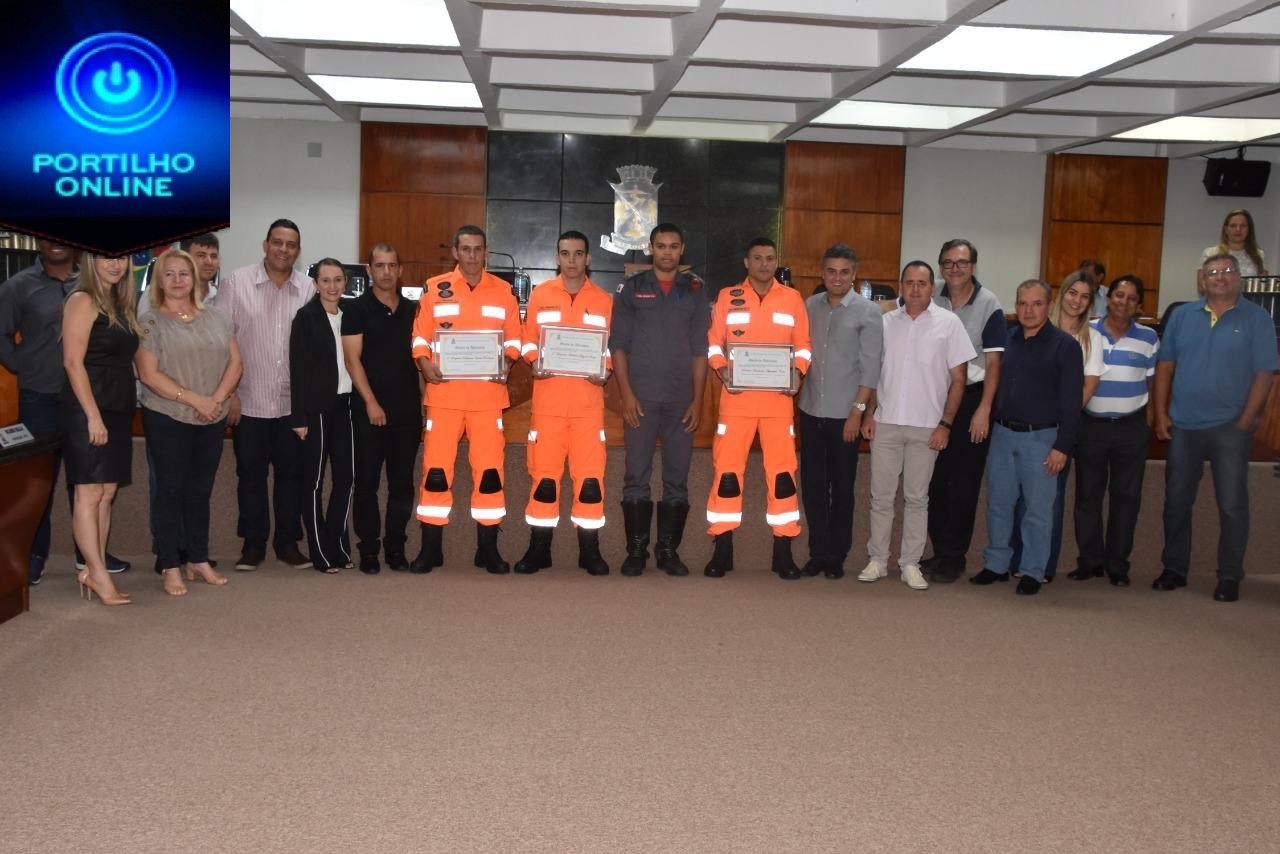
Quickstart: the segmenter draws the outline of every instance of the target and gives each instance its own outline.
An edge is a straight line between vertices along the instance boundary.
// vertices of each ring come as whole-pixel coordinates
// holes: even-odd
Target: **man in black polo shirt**
[[[1083,354],[1075,338],[1047,322],[1053,294],[1048,283],[1033,278],[1020,284],[1015,295],[1019,326],[1010,335],[1004,355],[992,422],[991,446],[987,461],[987,508],[989,545],[984,551],[984,569],[969,580],[980,586],[1008,580],[1012,550],[1009,545],[1019,498],[1026,504],[1020,530],[1023,548],[1018,595],[1035,595],[1041,587],[1049,554],[1056,481],[1074,447],[1079,427],[1083,382]]]
[[[678,270],[684,247],[682,230],[672,223],[661,223],[651,231],[650,249],[654,267],[625,280],[614,301],[610,347],[621,394],[626,456],[622,509],[626,531],[627,557],[620,568],[623,575],[640,575],[647,561],[653,505],[650,487],[652,464],[659,436],[662,441],[662,499],[658,506],[656,557],[657,566],[671,575],[686,576],[689,571],[677,555],[689,509],[687,486],[694,434],[698,428],[707,372],[706,338],[710,320],[708,299],[699,277]]]
[[[382,242],[371,249],[367,269],[372,287],[343,307],[342,336],[346,365],[356,392],[352,408],[355,471],[353,513],[362,573],[379,573],[380,516],[377,496],[382,469],[386,468],[388,496],[382,545],[390,569],[405,572],[410,567],[405,555],[406,527],[414,506],[414,472],[422,426],[421,395],[417,370],[411,355],[412,327],[417,305],[400,294],[401,267],[396,248]]]

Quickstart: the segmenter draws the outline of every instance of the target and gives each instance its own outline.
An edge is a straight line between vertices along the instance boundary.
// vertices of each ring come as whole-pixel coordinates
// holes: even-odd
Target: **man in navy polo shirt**
[[[1275,323],[1261,307],[1240,298],[1240,275],[1234,257],[1217,253],[1203,261],[1200,274],[1206,288],[1201,299],[1178,308],[1169,319],[1160,345],[1154,387],[1156,437],[1170,441],[1166,465],[1166,497],[1163,515],[1165,540],[1162,556],[1163,571],[1151,586],[1163,592],[1185,586],[1190,564],[1192,510],[1206,457],[1210,462],[1219,509],[1218,583],[1213,598],[1226,603],[1238,599],[1249,530],[1248,461],[1253,432],[1278,366]]]
[[[1019,326],[1010,334],[1003,358],[1000,386],[995,400],[990,453],[987,459],[987,510],[989,543],[984,552],[984,569],[969,580],[981,586],[1008,580],[1012,553],[1010,543],[1019,497],[1026,505],[1019,529],[1022,540],[1021,577],[1016,591],[1020,596],[1039,593],[1048,560],[1057,477],[1074,449],[1079,426],[1083,385],[1083,353],[1075,338],[1047,322],[1053,291],[1043,280],[1031,279],[1020,284],[1015,295]]]

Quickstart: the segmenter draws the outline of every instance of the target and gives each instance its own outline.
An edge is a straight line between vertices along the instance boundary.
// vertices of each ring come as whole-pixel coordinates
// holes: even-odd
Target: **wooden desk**
[[[46,438],[21,446],[0,451],[0,493],[6,497],[0,504],[0,623],[29,610],[28,565],[30,547],[53,486],[53,455],[59,440]]]

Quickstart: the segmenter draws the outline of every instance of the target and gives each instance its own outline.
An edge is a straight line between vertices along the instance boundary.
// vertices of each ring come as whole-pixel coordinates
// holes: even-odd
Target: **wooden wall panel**
[[[1150,314],[1156,313],[1159,303],[1157,290],[1160,271],[1163,234],[1162,226],[1060,221],[1048,223],[1046,232],[1044,268],[1048,273],[1047,279],[1054,287],[1086,257],[1097,257],[1106,264],[1108,281],[1122,274],[1131,273],[1140,277],[1145,284],[1144,311]]]
[[[451,195],[485,195],[487,129],[472,127],[375,123],[362,123],[361,188],[363,192],[400,192]]]
[[[0,426],[8,426],[18,421],[18,392],[16,375],[11,373],[6,369],[0,366]]]
[[[854,248],[859,258],[858,277],[885,282],[896,282],[899,271],[905,167],[905,149],[901,147],[805,142],[787,143],[783,222],[783,261],[793,270],[793,283],[802,294],[810,294],[819,283],[821,254],[833,243],[846,242]]]
[[[406,284],[421,284],[426,278],[453,269],[454,262],[448,248],[456,227],[469,222],[484,227],[487,129],[468,127],[366,123],[362,125],[361,211],[360,244],[361,258],[366,257],[369,247],[381,241],[396,245],[405,268],[401,280]]]
[[[1055,286],[1085,258],[1098,258],[1106,265],[1108,281],[1127,272],[1140,276],[1146,286],[1144,310],[1153,314],[1158,306],[1168,160],[1161,158],[1060,154],[1047,157],[1045,204],[1042,231],[1041,276]]]

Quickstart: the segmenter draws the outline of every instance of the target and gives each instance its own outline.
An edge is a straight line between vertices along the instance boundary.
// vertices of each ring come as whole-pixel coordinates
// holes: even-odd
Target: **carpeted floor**
[[[616,574],[592,579],[574,567],[571,537],[562,525],[555,569],[530,577],[491,577],[469,566],[472,525],[454,524],[446,540],[448,565],[428,576],[295,571],[273,562],[218,589],[193,584],[190,596],[171,601],[145,566],[117,578],[135,604],[111,609],[78,601],[68,560],[59,561],[33,595],[33,611],[0,627],[0,725],[8,736],[0,793],[6,808],[0,844],[7,851],[905,851],[1274,851],[1280,835],[1280,746],[1274,734],[1280,700],[1276,645],[1280,608],[1274,482],[1266,466],[1252,470],[1255,530],[1242,602],[1226,606],[1210,600],[1214,528],[1206,480],[1197,521],[1197,567],[1189,589],[1157,595],[1145,583],[1157,570],[1161,465],[1151,463],[1133,589],[1060,580],[1030,601],[1015,597],[1009,584],[983,590],[964,583],[914,593],[892,576],[873,585],[813,578],[788,584],[770,576],[756,457],[748,476],[748,524],[739,540],[737,572],[720,581],[698,575],[709,548],[694,524],[683,552],[696,573],[687,579],[617,576],[622,526],[612,517],[605,541]],[[145,562],[145,467],[119,501],[115,551]],[[218,488],[218,557],[235,558],[230,448]],[[527,484],[516,448],[509,451],[512,511],[520,507]],[[866,506],[866,478],[860,483],[853,571],[861,568]],[[517,521],[503,539],[508,558],[519,557],[527,530]],[[610,455],[611,514],[621,476],[617,450]],[[694,459],[698,495],[707,488],[709,458]],[[1069,520],[1063,570],[1075,560]],[[58,518],[55,536],[65,549],[65,519]]]

